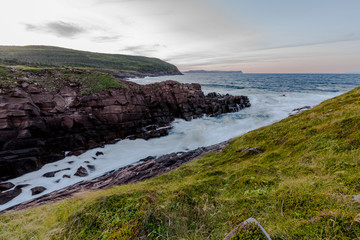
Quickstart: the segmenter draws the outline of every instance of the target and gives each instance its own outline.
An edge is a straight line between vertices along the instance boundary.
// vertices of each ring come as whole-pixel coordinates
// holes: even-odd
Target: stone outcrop
[[[9,190],[10,189],[14,187],[15,185],[13,183],[9,182],[2,182],[4,183],[0,183],[0,192]]]
[[[83,177],[88,176],[88,171],[83,167],[79,167],[74,175],[76,176]]]
[[[71,83],[62,87],[59,91],[51,92],[44,87],[33,82],[22,79],[18,86],[10,92],[0,94],[0,181],[19,176],[25,173],[39,169],[46,163],[56,161],[65,157],[65,151],[76,151],[80,153],[85,150],[128,137],[133,138],[148,138],[166,135],[169,129],[169,123],[176,118],[182,118],[188,120],[206,115],[214,116],[224,113],[237,111],[250,105],[248,98],[244,96],[219,95],[215,94],[204,95],[199,84],[183,84],[173,81],[167,81],[159,83],[146,85],[139,85],[128,81],[118,80],[126,87],[115,89],[105,90],[89,95],[82,95],[80,87],[75,83]]]
[[[15,189],[4,192],[0,192],[0,205],[2,205],[8,202],[14,198],[21,194],[22,191],[21,188],[15,188]]]
[[[32,195],[36,195],[41,193],[46,190],[46,188],[42,186],[36,186],[38,187],[31,188]]]

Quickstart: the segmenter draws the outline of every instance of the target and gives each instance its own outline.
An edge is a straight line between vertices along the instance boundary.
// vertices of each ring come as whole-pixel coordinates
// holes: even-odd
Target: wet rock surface
[[[29,184],[21,184],[19,185],[18,185],[14,188],[19,188],[19,189],[29,186]]]
[[[31,188],[32,195],[36,195],[41,193],[46,190],[46,188],[42,186],[36,186],[38,187]]]
[[[13,183],[9,182],[2,182],[4,183],[0,183],[0,192],[9,190],[10,189],[14,187],[15,185]]]
[[[139,161],[140,163],[134,166],[128,166],[106,174],[98,178],[86,181],[84,181],[39,197],[39,198],[34,199],[8,209],[18,210],[40,205],[70,197],[74,193],[85,190],[95,190],[108,188],[117,185],[129,183],[133,183],[149,179],[173,170],[186,163],[202,156],[207,153],[221,151],[230,141],[226,141],[221,143],[207,147],[201,147],[188,152],[181,152],[168,154],[157,158],[150,156]]]
[[[63,169],[54,171],[48,172],[42,175],[43,177],[50,178],[55,177],[55,174],[62,171],[70,170],[70,168],[67,168]]]
[[[118,81],[126,87],[120,89],[104,90],[95,94],[87,95],[81,95],[81,89],[75,84],[62,87],[59,91],[53,92],[22,79],[23,82],[13,89],[12,92],[0,94],[0,182],[41,168],[44,164],[65,158],[65,151],[73,151],[69,154],[77,155],[88,149],[101,146],[128,137],[132,139],[157,137],[166,135],[169,129],[168,124],[176,118],[188,120],[206,115],[214,116],[224,113],[237,111],[242,108],[250,106],[249,99],[244,96],[221,95],[213,93],[204,95],[199,84],[183,84],[173,81],[168,81],[146,85],[140,85],[128,81],[120,80]]]
[[[88,176],[88,171],[83,167],[79,167],[74,175],[80,177],[84,177]]]
[[[2,205],[10,201],[14,198],[21,194],[22,190],[19,188],[15,188],[15,189],[4,192],[1,192],[0,195],[0,205]]]
[[[95,155],[97,156],[104,155],[103,152],[98,151],[98,153],[97,151]]]

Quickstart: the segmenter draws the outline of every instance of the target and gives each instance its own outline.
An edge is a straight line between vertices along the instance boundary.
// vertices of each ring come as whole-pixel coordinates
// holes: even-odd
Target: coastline
[[[179,152],[167,154],[159,157],[152,157],[150,156],[144,159],[138,161],[136,165],[132,164],[105,174],[104,175],[91,180],[87,180],[41,196],[37,198],[27,201],[0,211],[0,214],[10,211],[16,211],[51,203],[72,197],[76,193],[80,193],[84,191],[92,191],[109,188],[113,186],[142,181],[153,178],[171,171],[183,165],[196,159],[200,158],[206,154],[211,153],[219,152],[227,146],[231,140],[230,140],[206,147],[202,147],[186,152]]]
[[[166,135],[169,129],[169,125],[176,117],[188,120],[201,117],[205,114],[211,116],[215,116],[225,113],[237,111],[250,106],[247,96],[225,96],[214,94],[206,95],[202,92],[200,84],[183,84],[173,81],[167,81],[143,86],[132,82],[118,79],[111,79],[114,88],[95,90],[92,85],[86,87],[86,80],[90,74],[95,75],[96,80],[106,78],[106,85],[110,80],[108,75],[101,73],[70,69],[42,70],[34,73],[29,71],[3,68],[11,76],[27,79],[36,79],[34,83],[26,80],[14,83],[15,87],[8,89],[8,93],[1,93],[0,98],[3,103],[0,107],[1,113],[0,120],[0,167],[0,180],[7,180],[41,168],[44,164],[53,162],[65,158],[65,151],[72,151],[72,154],[77,156],[89,149],[116,142],[117,139],[135,139],[140,138],[147,139]],[[56,78],[62,83],[49,90],[49,81],[43,82],[43,77],[50,79]],[[85,80],[77,78],[87,76]]]

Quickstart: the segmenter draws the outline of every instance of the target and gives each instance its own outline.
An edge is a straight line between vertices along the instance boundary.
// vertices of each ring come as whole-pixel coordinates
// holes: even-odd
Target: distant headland
[[[215,71],[198,70],[191,70],[183,72],[186,73],[238,73],[242,74],[243,72],[241,70],[237,71],[217,71],[213,70]]]

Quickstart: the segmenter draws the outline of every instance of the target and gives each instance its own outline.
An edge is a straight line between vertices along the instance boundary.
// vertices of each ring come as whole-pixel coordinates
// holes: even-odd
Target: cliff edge
[[[249,99],[245,96],[220,95],[213,93],[205,96],[199,84],[183,84],[173,81],[167,81],[159,83],[146,85],[139,85],[132,82],[116,79],[110,74],[86,70],[63,68],[41,69],[25,69],[1,67],[0,72],[0,180],[6,180],[40,168],[45,164],[65,157],[65,151],[74,151],[70,154],[79,154],[88,149],[128,137],[133,138],[148,138],[166,135],[169,128],[169,123],[176,118],[188,120],[206,115],[214,116],[224,113],[237,111],[250,106]]]

